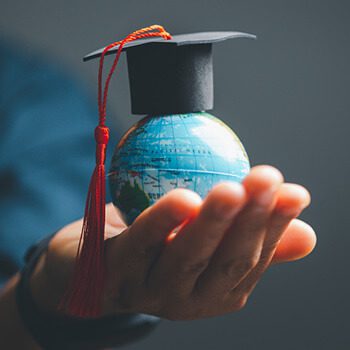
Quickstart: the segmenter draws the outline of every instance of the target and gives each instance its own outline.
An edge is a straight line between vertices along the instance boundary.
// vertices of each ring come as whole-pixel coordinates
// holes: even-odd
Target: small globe
[[[121,211],[127,223],[131,224],[140,213],[166,193],[175,188],[186,188],[197,192],[203,199],[213,186],[220,182],[227,181],[240,182],[247,174],[250,168],[248,158],[243,146],[234,132],[219,119],[205,112],[196,113],[156,116],[147,116],[130,128],[122,138],[116,148],[113,156],[109,176],[108,174],[113,202]]]

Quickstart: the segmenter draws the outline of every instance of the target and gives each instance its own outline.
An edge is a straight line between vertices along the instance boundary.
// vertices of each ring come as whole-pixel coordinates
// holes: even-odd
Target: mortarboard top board
[[[233,32],[205,32],[175,35],[168,41],[161,38],[153,38],[138,40],[125,44],[122,51],[126,51],[130,86],[132,113],[155,115],[188,113],[209,110],[213,108],[213,76],[212,47],[213,43],[236,38],[245,38],[256,39],[256,35],[245,33]],[[84,62],[101,56],[104,47],[85,56]],[[110,50],[107,54],[115,53],[118,49],[118,45]]]

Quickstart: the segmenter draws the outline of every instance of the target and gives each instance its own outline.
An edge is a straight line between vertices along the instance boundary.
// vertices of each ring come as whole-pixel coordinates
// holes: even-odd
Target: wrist
[[[61,266],[61,264],[50,265],[50,253],[46,256],[52,235],[39,242],[27,255],[26,263],[21,272],[20,280],[16,288],[16,303],[21,320],[33,338],[45,349],[86,349],[87,345],[91,348],[97,348],[114,346],[133,341],[150,332],[160,320],[156,317],[136,314],[111,315],[97,319],[85,319],[73,318],[57,312],[57,306],[65,289],[64,278],[56,278],[55,267]],[[69,276],[69,274],[60,275]]]

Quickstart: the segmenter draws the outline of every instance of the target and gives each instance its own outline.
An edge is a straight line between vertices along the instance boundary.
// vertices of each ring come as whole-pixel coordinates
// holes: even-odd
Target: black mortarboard
[[[123,48],[127,53],[127,60],[130,86],[132,113],[156,115],[165,114],[176,114],[209,110],[213,108],[213,75],[212,52],[212,43],[223,41],[227,39],[242,38],[256,39],[255,35],[238,32],[201,32],[198,33],[175,35],[168,41],[161,38],[150,38],[126,43]],[[99,57],[104,49],[102,48],[85,56],[84,61]],[[107,54],[112,54],[116,52],[119,46],[118,45],[108,51]]]

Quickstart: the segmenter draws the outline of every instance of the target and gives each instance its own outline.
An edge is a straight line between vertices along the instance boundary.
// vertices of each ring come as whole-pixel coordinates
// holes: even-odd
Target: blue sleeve
[[[69,222],[82,216],[88,183],[94,162],[94,143],[93,132],[97,116],[93,101],[76,82],[69,78],[59,69],[39,61],[19,57],[8,49],[1,53],[0,76],[0,181],[1,185],[0,206],[0,255],[8,257],[13,265],[20,267],[26,250],[32,244],[42,237],[56,230]]]

